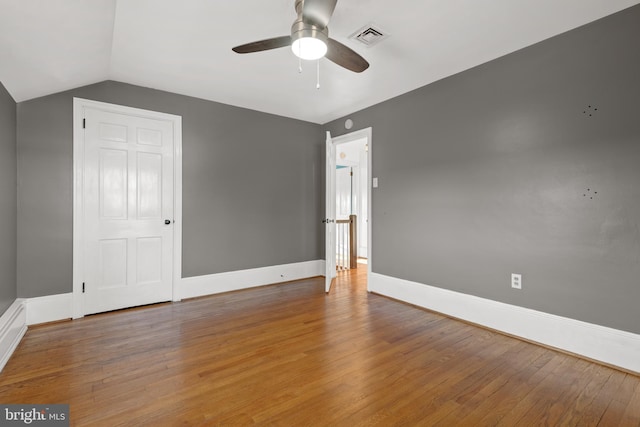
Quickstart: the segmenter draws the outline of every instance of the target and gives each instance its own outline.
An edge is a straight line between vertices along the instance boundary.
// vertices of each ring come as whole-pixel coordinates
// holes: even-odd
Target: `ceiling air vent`
[[[353,33],[349,38],[356,40],[369,47],[373,46],[389,36],[379,27],[369,24]]]

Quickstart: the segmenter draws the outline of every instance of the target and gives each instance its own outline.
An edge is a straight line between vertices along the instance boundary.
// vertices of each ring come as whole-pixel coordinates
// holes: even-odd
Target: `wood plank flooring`
[[[31,327],[0,376],[0,403],[69,403],[72,426],[162,426],[185,425],[238,426],[250,425],[307,426],[640,426],[640,378],[499,334],[366,292],[365,266],[339,276],[334,290],[326,296],[322,277],[179,302],[90,316],[78,320]]]

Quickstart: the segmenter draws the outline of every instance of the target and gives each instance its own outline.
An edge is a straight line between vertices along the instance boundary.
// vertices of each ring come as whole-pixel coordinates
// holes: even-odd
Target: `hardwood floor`
[[[191,300],[91,316],[74,321],[31,327],[0,376],[0,403],[70,403],[72,426],[198,425],[237,426],[256,424],[290,426],[431,426],[539,426],[640,426],[640,378],[483,329],[366,292],[366,268],[340,276],[328,297],[323,291],[323,279],[311,279]]]

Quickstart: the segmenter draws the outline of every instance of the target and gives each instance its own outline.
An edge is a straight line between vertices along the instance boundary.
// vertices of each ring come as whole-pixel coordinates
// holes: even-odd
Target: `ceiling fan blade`
[[[232,50],[237,53],[243,54],[264,51],[279,48],[291,45],[291,36],[282,36],[280,37],[272,38],[254,42],[234,47]]]
[[[365,71],[369,67],[369,63],[360,55],[348,47],[335,40],[330,38],[328,41],[328,49],[326,54],[326,58],[339,65],[351,71],[358,73]]]
[[[302,16],[305,23],[314,25],[321,28],[326,28],[328,25],[337,3],[337,0],[304,0],[302,12]]]

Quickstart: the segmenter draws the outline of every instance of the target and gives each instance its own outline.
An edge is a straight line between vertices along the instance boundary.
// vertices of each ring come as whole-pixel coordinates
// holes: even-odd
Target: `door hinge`
[[[85,284],[83,281],[82,286],[82,293],[85,293]]]
[[[83,118],[83,122],[82,126],[84,130],[86,127],[86,120],[87,119]]]

